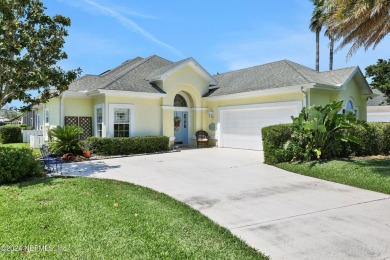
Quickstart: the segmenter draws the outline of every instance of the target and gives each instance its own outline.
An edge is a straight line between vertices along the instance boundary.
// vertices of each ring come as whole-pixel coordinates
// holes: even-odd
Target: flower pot
[[[83,154],[85,158],[90,158],[91,154],[91,152],[89,151],[84,151]]]

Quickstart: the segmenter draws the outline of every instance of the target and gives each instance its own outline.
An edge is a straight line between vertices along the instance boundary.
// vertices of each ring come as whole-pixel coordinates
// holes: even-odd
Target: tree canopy
[[[49,99],[57,96],[68,88],[69,84],[80,74],[81,69],[78,69],[66,71],[57,65],[58,62],[67,58],[67,54],[63,51],[64,39],[68,34],[66,27],[70,26],[71,22],[69,18],[59,15],[51,17],[45,14],[46,9],[40,0],[2,0],[0,6],[0,108],[14,100],[21,100],[26,104],[21,110],[28,110],[33,104],[45,103]],[[36,98],[27,91],[35,89],[39,94]]]
[[[390,104],[390,59],[386,60],[380,59],[377,62],[377,64],[368,66],[365,68],[367,77],[372,77],[372,81],[370,85],[374,88],[375,88],[381,91],[387,98],[387,103]]]
[[[328,10],[327,14],[326,23],[332,28],[336,40],[342,39],[338,48],[342,48],[351,43],[352,45],[347,55],[348,58],[361,47],[364,47],[366,51],[371,45],[374,49],[379,43],[390,31],[390,0],[325,0],[325,5]]]

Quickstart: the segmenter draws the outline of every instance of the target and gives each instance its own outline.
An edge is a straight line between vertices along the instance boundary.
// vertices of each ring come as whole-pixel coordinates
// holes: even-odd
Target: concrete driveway
[[[142,185],[167,194],[191,206],[240,237],[252,246],[275,259],[390,259],[390,196],[291,173],[262,163],[262,154],[257,151],[212,148],[185,150],[180,152],[143,156],[139,156],[69,164],[65,166],[66,174],[119,180]]]

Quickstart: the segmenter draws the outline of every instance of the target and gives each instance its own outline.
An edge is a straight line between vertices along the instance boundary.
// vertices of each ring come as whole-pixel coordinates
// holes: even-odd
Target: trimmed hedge
[[[18,126],[11,125],[7,125],[5,126],[1,126],[0,129],[0,142],[4,144],[11,143],[19,143],[23,142],[23,138],[21,128]]]
[[[44,176],[43,168],[40,161],[36,160],[32,152],[32,149],[27,148],[23,148],[3,147],[0,146],[0,184],[10,183],[24,180],[33,177],[37,177]]]
[[[390,123],[378,123],[370,122],[367,129],[362,126],[356,126],[351,129],[351,134],[357,137],[362,141],[362,146],[354,143],[347,143],[343,152],[343,156],[347,157],[352,155],[357,156],[366,156],[384,154],[390,154]],[[281,124],[279,125],[275,125],[262,128],[262,133],[264,157],[264,162],[267,164],[274,165],[278,163],[291,161],[293,157],[293,152],[291,149],[287,150],[283,147],[289,139],[290,140],[292,131],[291,124]]]
[[[285,162],[290,161],[293,157],[293,153],[284,149],[284,144],[291,138],[292,128],[292,124],[281,124],[277,125],[274,125],[262,128],[261,130],[262,134],[263,147],[264,157],[264,162],[267,164],[273,165],[281,162]]]
[[[102,155],[125,155],[145,153],[150,153],[164,151],[168,150],[169,138],[165,136],[148,136],[146,137],[133,137],[109,138],[105,138],[93,137],[89,138],[89,143],[90,151],[97,154]]]
[[[352,134],[359,138],[363,144],[361,145],[353,144],[349,144],[349,154],[357,156],[366,156],[382,154],[390,154],[390,123],[370,122],[367,129],[361,126],[356,127],[351,130]]]

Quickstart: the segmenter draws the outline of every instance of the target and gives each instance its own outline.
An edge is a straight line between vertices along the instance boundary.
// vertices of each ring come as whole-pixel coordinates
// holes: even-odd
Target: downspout
[[[307,87],[305,92],[304,90],[304,87],[303,86],[301,87],[301,91],[305,96],[305,102],[304,106],[306,107],[310,106],[308,98],[308,91]]]

